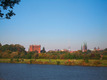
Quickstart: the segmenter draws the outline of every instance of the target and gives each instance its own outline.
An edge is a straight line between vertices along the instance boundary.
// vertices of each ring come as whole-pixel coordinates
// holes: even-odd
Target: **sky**
[[[82,46],[85,41],[87,43],[88,49],[92,49],[99,46],[101,50],[102,49],[107,48],[107,0],[20,0],[22,1],[18,4],[20,5],[15,5],[14,10],[14,12],[17,14],[8,20],[6,19],[0,19],[0,42],[2,45],[7,44],[19,44],[23,45],[28,51],[29,45],[41,45],[41,50],[43,46],[47,50],[61,49],[80,50],[81,48],[81,44]]]

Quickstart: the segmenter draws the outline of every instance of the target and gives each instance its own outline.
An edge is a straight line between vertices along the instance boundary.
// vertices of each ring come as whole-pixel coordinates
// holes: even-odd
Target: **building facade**
[[[41,45],[30,45],[29,47],[29,51],[38,51],[39,54],[41,50]]]

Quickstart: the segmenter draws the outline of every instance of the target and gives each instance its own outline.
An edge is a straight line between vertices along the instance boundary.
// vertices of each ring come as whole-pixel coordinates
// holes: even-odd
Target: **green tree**
[[[18,58],[18,52],[12,52],[10,55],[11,58]]]
[[[107,51],[107,48],[105,48],[104,51]]]
[[[1,51],[2,44],[0,42],[0,53]]]
[[[14,52],[26,52],[24,47],[22,45],[16,44],[15,45],[13,44],[10,45],[6,44],[2,46],[1,49],[3,51],[7,51],[8,50]]]
[[[14,9],[15,4],[20,4],[18,3],[22,0],[0,0],[0,18],[5,19],[3,18],[8,19],[9,19],[14,15],[16,14],[13,12],[13,7]]]
[[[0,47],[2,47],[2,44],[0,42]]]
[[[43,50],[42,48],[41,53],[45,53],[46,51],[45,52],[45,47],[43,47]]]
[[[25,58],[25,54],[26,53],[22,52],[19,54],[19,58]]]
[[[27,53],[26,57],[27,59],[31,59],[32,58],[32,54],[31,53]]]
[[[11,56],[6,52],[2,52],[1,55],[2,58],[9,58]]]
[[[32,56],[32,58],[37,59],[38,59],[39,55],[38,53],[34,53]]]

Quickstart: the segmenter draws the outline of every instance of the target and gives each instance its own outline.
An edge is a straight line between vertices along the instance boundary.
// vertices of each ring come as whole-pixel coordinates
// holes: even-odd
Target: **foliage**
[[[43,47],[43,50],[42,48],[41,53],[45,53],[46,51],[45,52],[45,47]]]
[[[32,64],[33,60],[30,60],[30,64]]]
[[[107,48],[105,48],[104,51],[107,51]]]
[[[22,62],[20,58],[19,61],[20,62],[17,61],[18,59],[0,59],[0,63],[27,63],[30,64],[31,63],[32,64],[53,64],[58,65],[56,64],[62,65],[73,65],[86,66],[107,66],[107,60],[90,60],[90,58],[88,63],[87,63],[83,60],[82,59],[78,60],[72,59],[35,59],[37,60],[33,59],[24,59],[24,61]],[[58,60],[59,62],[57,62]],[[60,62],[60,64],[58,63]],[[49,62],[49,60],[50,60],[50,61]],[[32,62],[30,62],[30,61],[31,61]]]
[[[85,59],[85,61],[84,59],[85,63],[89,63],[89,59]]]
[[[11,58],[10,61],[10,63],[13,63],[13,58]]]
[[[26,56],[27,59],[31,59],[32,58],[32,54],[28,53]]]
[[[2,45],[0,42],[0,47],[1,49]]]
[[[17,57],[17,62],[19,62],[19,59]]]
[[[22,62],[25,60],[22,58],[21,61]]]
[[[16,14],[13,12],[13,8],[14,8],[15,4],[19,4],[20,0],[0,0],[0,16],[2,18],[10,19],[14,15]],[[5,11],[6,11],[6,12]],[[6,14],[5,14],[6,13]]]
[[[59,64],[60,66],[60,61],[56,61],[58,66]]]
[[[93,65],[94,64],[96,66],[102,63],[99,61],[94,61]]]
[[[18,51],[19,52],[25,52],[25,49],[22,45],[16,44],[15,45],[13,44],[10,45],[6,44],[2,46],[1,49],[3,51],[7,51],[8,50],[14,52]]]
[[[65,61],[65,65],[74,65],[75,64],[74,61],[68,60],[69,61]]]
[[[106,51],[107,53],[106,49],[105,49],[101,51],[93,51],[83,52],[79,50],[72,53],[71,53],[67,51],[62,52],[64,51],[50,51],[43,53],[38,53],[35,51],[30,52],[26,52],[24,47],[22,45],[16,44],[9,44],[11,45],[6,44],[4,45],[0,45],[0,58],[18,58],[33,59],[82,59],[87,63],[88,63],[88,59],[94,59],[98,60],[105,59],[103,60],[107,59],[107,55]]]

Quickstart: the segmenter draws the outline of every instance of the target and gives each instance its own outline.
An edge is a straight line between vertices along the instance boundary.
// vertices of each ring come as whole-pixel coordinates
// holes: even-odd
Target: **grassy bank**
[[[46,64],[59,65],[72,65],[85,66],[106,66],[107,68],[107,60],[86,60],[78,59],[80,60],[70,59],[0,59],[0,63],[21,63],[34,64]]]

